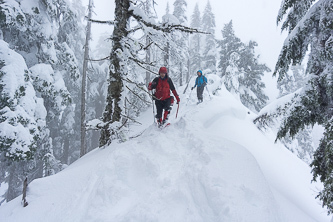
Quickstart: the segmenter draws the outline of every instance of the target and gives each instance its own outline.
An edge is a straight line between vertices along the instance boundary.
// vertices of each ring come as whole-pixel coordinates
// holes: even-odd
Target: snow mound
[[[21,207],[20,197],[0,207],[0,221],[12,222],[27,221],[71,221],[149,221],[174,222],[239,221],[255,222],[278,221],[285,222],[330,221],[325,211],[315,199],[316,191],[322,187],[319,183],[311,184],[310,168],[286,149],[266,138],[252,123],[254,116],[229,93],[223,88],[218,96],[212,96],[211,101],[206,95],[203,103],[196,105],[190,101],[187,105],[181,103],[177,120],[172,110],[171,125],[161,130],[152,125],[152,113],[147,111],[141,118],[144,122],[141,136],[120,144],[115,142],[104,149],[95,149],[56,175],[36,180],[30,184],[27,196],[29,204],[26,208]]]

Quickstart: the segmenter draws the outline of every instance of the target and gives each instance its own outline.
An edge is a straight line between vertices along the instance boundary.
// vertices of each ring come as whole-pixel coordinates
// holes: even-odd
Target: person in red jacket
[[[163,125],[167,120],[171,110],[171,106],[173,103],[173,98],[170,94],[170,90],[171,90],[177,101],[177,105],[180,101],[180,99],[176,91],[173,83],[170,77],[168,77],[167,71],[166,67],[160,67],[159,72],[159,77],[153,78],[155,79],[151,82],[150,82],[148,86],[148,90],[152,90],[154,89],[156,90],[154,94],[155,103],[157,111],[156,117],[157,119],[158,124]],[[162,114],[164,108],[163,120],[162,118]]]

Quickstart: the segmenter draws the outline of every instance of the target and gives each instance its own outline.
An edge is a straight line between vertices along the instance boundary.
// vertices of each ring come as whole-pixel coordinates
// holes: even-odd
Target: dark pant
[[[158,119],[162,118],[162,116],[163,108],[166,112],[167,110],[170,114],[171,108],[171,96],[170,98],[163,100],[155,100],[155,103],[157,111],[156,118]]]
[[[197,94],[198,100],[202,100],[201,101],[203,100],[203,95],[204,87],[206,86],[202,85],[199,87],[197,87]]]

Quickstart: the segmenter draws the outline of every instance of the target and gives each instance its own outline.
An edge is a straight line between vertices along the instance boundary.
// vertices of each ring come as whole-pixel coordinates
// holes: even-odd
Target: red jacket
[[[171,79],[166,75],[164,79],[157,77],[153,80],[151,85],[151,89],[156,89],[155,95],[156,99],[160,100],[164,100],[170,98],[170,90],[171,90],[175,97],[178,98],[178,95],[176,91],[173,83]]]

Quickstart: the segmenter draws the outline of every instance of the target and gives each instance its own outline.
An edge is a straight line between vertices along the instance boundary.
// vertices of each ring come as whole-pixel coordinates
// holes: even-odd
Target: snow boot
[[[166,110],[164,112],[163,120],[163,124],[165,124],[168,119],[170,112]]]
[[[198,104],[202,103],[204,101],[200,99],[199,99],[197,103]]]
[[[160,127],[163,125],[163,121],[162,118],[157,118],[157,126]]]

